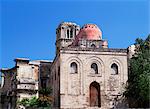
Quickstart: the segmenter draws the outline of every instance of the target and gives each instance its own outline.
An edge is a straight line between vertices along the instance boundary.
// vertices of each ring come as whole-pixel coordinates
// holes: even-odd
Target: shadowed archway
[[[101,99],[100,95],[101,97],[100,92],[100,87],[99,83],[98,83],[95,81],[91,83],[89,88],[90,90],[90,95],[89,93],[90,97],[90,106],[93,107],[97,107],[95,106],[100,107],[101,107]]]

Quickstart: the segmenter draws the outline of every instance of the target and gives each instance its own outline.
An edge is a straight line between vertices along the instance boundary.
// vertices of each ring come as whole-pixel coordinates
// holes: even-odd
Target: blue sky
[[[0,68],[5,67],[13,67],[14,65],[13,60],[18,57],[24,57],[29,58],[32,60],[40,59],[44,59],[53,60],[55,56],[55,49],[56,29],[59,24],[64,21],[69,21],[74,22],[82,26],[87,23],[94,23],[99,26],[103,33],[103,39],[107,39],[109,44],[109,48],[126,48],[133,43],[137,37],[146,38],[150,32],[149,27],[150,22],[149,21],[149,9],[150,4],[149,0],[85,0],[69,0],[62,1],[58,0],[4,0],[1,1],[0,16],[1,23],[0,32]]]

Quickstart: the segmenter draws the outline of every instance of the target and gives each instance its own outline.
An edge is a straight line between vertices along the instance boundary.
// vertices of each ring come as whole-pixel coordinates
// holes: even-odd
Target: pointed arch
[[[115,75],[113,74],[118,74],[118,65],[114,63],[111,65],[112,72],[110,73],[112,74]]]
[[[95,81],[91,83],[89,87],[90,92],[89,90],[90,102],[90,106],[93,107],[101,107],[101,99],[100,95],[101,97],[100,91],[100,87],[99,83],[98,83]]]
[[[94,74],[98,74],[98,65],[96,63],[92,63],[91,66],[91,68]]]
[[[93,57],[89,57],[87,61],[87,65],[91,65],[88,67],[88,72],[92,74],[93,73],[91,73],[93,69],[90,69],[93,67],[91,67],[93,63],[97,64],[97,73],[94,74],[97,74],[99,76],[103,76],[101,75],[105,76],[103,75],[104,71],[104,66],[105,68],[103,60],[100,58],[96,56],[91,56]],[[96,71],[96,70],[95,69],[95,71]]]
[[[78,73],[78,67],[76,63],[77,62],[73,62],[70,64],[70,68],[71,72],[69,73]]]

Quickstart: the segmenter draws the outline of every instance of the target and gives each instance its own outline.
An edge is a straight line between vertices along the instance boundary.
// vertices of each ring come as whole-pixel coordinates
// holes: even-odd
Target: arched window
[[[91,67],[92,72],[90,73],[98,74],[98,67],[96,63],[92,63],[91,66]]]
[[[111,74],[118,74],[118,67],[114,62],[111,66],[112,71]]]
[[[74,36],[76,36],[76,30],[78,29],[75,29],[74,32]]]
[[[96,46],[97,45],[93,44],[92,43],[91,48],[96,48]]]
[[[77,64],[74,62],[73,61],[70,65],[71,71],[71,73],[77,73],[78,67],[77,69]]]
[[[70,32],[70,38],[73,38],[73,29],[71,29]]]
[[[70,38],[70,32],[68,28],[67,33],[67,38]]]

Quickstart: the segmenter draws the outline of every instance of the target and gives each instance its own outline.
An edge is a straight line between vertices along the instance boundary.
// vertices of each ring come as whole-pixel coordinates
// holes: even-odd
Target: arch
[[[98,83],[95,81],[91,83],[89,88],[90,92],[89,90],[90,102],[90,107],[101,107],[101,99],[100,95],[101,97],[100,91],[100,87],[99,83]]]
[[[96,48],[96,45],[95,44],[91,44],[91,48]]]
[[[70,31],[71,30],[67,29],[67,38],[70,38]]]
[[[112,74],[118,74],[118,65],[114,63],[111,65],[112,72],[110,73]]]
[[[77,62],[72,62],[70,65],[70,70],[71,72],[69,73],[78,73],[78,67],[76,63]]]
[[[65,78],[67,79],[67,83],[65,87],[66,87],[67,90],[66,90],[68,94],[74,95],[78,95],[84,92],[84,84],[83,86],[84,82],[84,78],[83,80],[82,77],[83,77],[83,73],[81,73],[83,68],[83,63],[81,59],[76,56],[72,56],[66,59],[66,64],[64,65],[68,65],[65,67],[67,67],[67,71],[69,71],[65,76],[66,76]],[[70,68],[71,63],[73,63],[74,61],[77,65],[77,73],[73,74],[70,73]],[[74,80],[75,77],[76,79],[76,81],[72,81]],[[81,83],[81,78],[82,80],[82,81]]]
[[[98,70],[99,77],[100,76],[102,76],[104,72],[104,66],[105,68],[103,60],[100,58],[96,56],[91,56],[93,57],[89,57],[87,64],[87,65],[91,65],[87,68],[89,68],[88,71],[90,71],[89,73],[91,73],[91,66],[93,62],[94,63],[97,64]]]
[[[70,38],[73,38],[73,28],[71,28],[70,31]]]
[[[92,63],[91,66],[92,73],[97,74],[98,74],[98,67],[96,63]]]
[[[112,65],[115,64],[117,65],[118,69],[118,74],[123,71],[123,65],[122,61],[117,58],[113,58],[115,57],[111,58],[108,60],[109,64],[109,68],[112,70]],[[112,72],[113,71],[111,71],[111,72]]]
[[[77,67],[77,71],[79,74],[82,70],[83,65],[82,67],[83,64],[82,61],[77,57],[74,56],[67,59],[67,64],[68,66],[66,67],[70,68],[71,63],[75,62],[76,63],[78,68]],[[69,72],[69,69],[68,70]]]
[[[113,91],[117,90],[117,87],[118,89],[121,85],[121,81],[122,81],[124,76],[123,73],[123,65],[122,60],[119,60],[121,59],[116,57],[112,57],[107,60],[108,61],[109,69],[109,75],[107,79],[109,80],[107,81],[106,86],[107,90],[112,90]],[[117,70],[117,74],[114,74],[116,73],[115,69],[116,71],[116,67],[118,71]],[[112,73],[113,71],[114,73]]]

